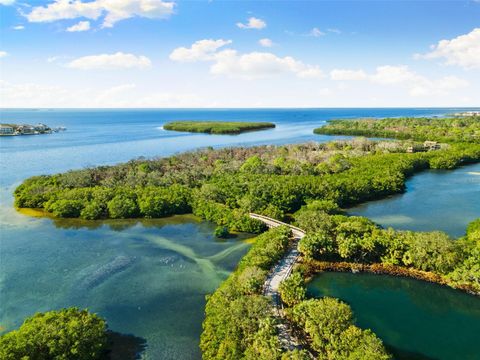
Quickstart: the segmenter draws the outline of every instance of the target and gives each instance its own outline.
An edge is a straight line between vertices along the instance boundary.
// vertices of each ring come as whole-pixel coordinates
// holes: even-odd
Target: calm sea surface
[[[313,128],[323,125],[328,119],[340,118],[439,115],[457,111],[457,109],[352,109],[226,110],[4,110],[0,113],[0,123],[45,123],[52,127],[65,126],[68,131],[57,134],[0,138],[0,326],[7,330],[17,327],[25,317],[37,312],[69,306],[87,307],[105,317],[113,331],[134,336],[129,341],[134,348],[138,342],[146,341],[145,359],[200,359],[198,345],[206,293],[211,293],[232,270],[248,248],[246,234],[224,242],[217,241],[212,235],[213,225],[188,216],[146,221],[87,221],[38,218],[16,212],[13,208],[12,190],[25,178],[35,175],[53,173],[90,166],[119,163],[133,158],[163,156],[207,146],[219,147],[243,145],[295,143],[309,141],[326,141],[332,138],[312,134]],[[412,179],[407,193],[391,199],[385,215],[417,218],[422,214],[421,224],[393,219],[389,222],[373,214],[365,214],[384,224],[408,228],[433,229],[440,228],[455,236],[461,234],[467,222],[480,215],[478,196],[478,165],[446,173],[426,172]],[[275,129],[232,136],[180,133],[163,131],[162,124],[172,120],[221,120],[270,121],[278,124]],[[421,186],[412,186],[417,181],[426,181],[437,187],[431,202],[420,201],[413,207],[402,205],[405,198],[412,195]],[[467,304],[460,301],[454,310],[446,303],[438,303],[438,313],[456,311],[480,322],[479,315]],[[447,330],[454,338],[459,333],[449,323],[444,323]],[[442,215],[431,217],[432,209]],[[452,190],[462,194],[451,197]],[[455,219],[447,223],[442,218]]]

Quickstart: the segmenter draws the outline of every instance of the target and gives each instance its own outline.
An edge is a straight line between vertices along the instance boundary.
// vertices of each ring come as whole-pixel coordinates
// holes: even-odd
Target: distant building
[[[407,147],[406,151],[407,153],[411,153],[424,152],[428,150],[423,146],[420,144],[417,144]]]
[[[37,124],[34,128],[35,131],[44,132],[50,129],[47,125],[39,123],[40,124]]]
[[[423,145],[424,149],[427,151],[437,150],[441,148],[440,144],[438,142],[434,141],[425,141]]]
[[[480,116],[480,111],[466,111],[468,112],[455,113],[454,116],[465,117],[469,117]]]
[[[12,126],[6,125],[0,125],[0,134],[3,135],[12,135],[14,132],[14,128]]]
[[[33,126],[27,125],[21,125],[17,127],[17,132],[21,134],[35,134],[35,128]]]
[[[441,144],[435,141],[424,141],[423,146],[419,144],[417,144],[412,146],[408,146],[406,150],[407,153],[413,153],[431,151],[437,150],[441,149]]]

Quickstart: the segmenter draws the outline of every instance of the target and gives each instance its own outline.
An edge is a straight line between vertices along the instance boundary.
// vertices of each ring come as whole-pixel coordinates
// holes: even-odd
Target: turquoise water
[[[406,182],[407,188],[405,193],[397,195],[384,199],[365,203],[348,210],[350,214],[368,217],[382,226],[405,230],[424,231],[443,230],[453,237],[458,237],[464,235],[467,224],[480,216],[480,164],[475,164],[457,169],[453,171],[431,170],[415,175]]]
[[[147,344],[146,358],[179,359],[199,358],[200,354],[197,346],[202,320],[205,294],[213,292],[220,282],[225,279],[248,248],[243,236],[230,241],[217,241],[212,235],[213,225],[201,222],[192,217],[184,216],[163,220],[98,222],[89,228],[74,220],[52,222],[48,219],[27,219],[8,225],[2,224],[2,233],[15,236],[2,236],[2,271],[0,275],[2,306],[0,312],[1,325],[9,329],[18,326],[21,319],[37,311],[44,311],[71,305],[87,307],[107,318],[110,329],[145,339]]]
[[[459,109],[358,109],[222,110],[5,110],[0,113],[0,122],[29,123],[42,122],[54,127],[66,126],[67,132],[46,135],[0,138],[0,326],[10,330],[20,325],[24,318],[36,312],[68,306],[88,307],[106,318],[112,330],[146,339],[146,348],[142,357],[150,359],[196,359],[200,357],[198,346],[206,294],[211,293],[230,272],[249,247],[242,241],[246,235],[221,243],[212,237],[213,226],[188,216],[160,220],[95,222],[37,218],[18,213],[13,208],[12,190],[26,177],[75,169],[93,165],[112,164],[143,156],[147,157],[164,156],[206,146],[220,147],[242,145],[295,143],[307,141],[326,141],[333,138],[311,134],[312,130],[331,118],[437,115]],[[232,136],[226,135],[216,136],[163,131],[161,127],[165,122],[179,119],[272,121],[278,125],[275,129]],[[458,214],[458,209],[446,208],[447,212]]]
[[[397,359],[475,360],[480,359],[480,302],[478,298],[446,287],[406,278],[397,278],[384,275],[341,273],[321,273],[308,285],[309,294],[315,297],[328,296],[340,298],[352,306],[358,327],[372,329],[384,342]]]

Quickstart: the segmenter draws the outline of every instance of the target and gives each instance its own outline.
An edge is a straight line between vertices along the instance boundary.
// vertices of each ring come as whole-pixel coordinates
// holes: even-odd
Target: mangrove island
[[[214,134],[239,134],[245,132],[262,130],[274,128],[276,124],[268,122],[234,122],[212,121],[174,121],[166,124],[162,127],[166,130]]]

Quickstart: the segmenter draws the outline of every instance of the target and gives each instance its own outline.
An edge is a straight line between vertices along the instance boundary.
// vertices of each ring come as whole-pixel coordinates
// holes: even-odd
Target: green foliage
[[[239,268],[241,269],[248,266],[256,266],[264,270],[270,270],[273,264],[280,260],[287,248],[289,243],[290,229],[286,227],[277,227],[257,237],[256,241],[249,252],[243,257],[239,264]]]
[[[480,294],[480,218],[471,222],[468,226],[465,238],[458,240],[458,245],[460,246],[463,253],[463,259],[447,277],[450,282],[453,286],[467,287]]]
[[[133,194],[121,193],[114,196],[107,204],[109,216],[112,218],[128,218],[135,217],[139,214],[139,209]]]
[[[260,293],[264,283],[267,273],[267,271],[260,268],[256,266],[248,266],[239,274],[237,279],[238,281],[238,286],[241,291],[246,294],[256,294]]]
[[[308,353],[308,352],[304,350],[294,349],[295,350],[290,350],[282,354],[281,360],[310,360],[311,358]]]
[[[311,211],[322,211],[328,214],[335,214],[340,212],[340,209],[338,205],[335,201],[331,200],[314,200],[310,201],[307,201],[306,205],[300,210]]]
[[[460,254],[458,244],[447,236],[445,233],[437,232],[424,233],[420,232],[415,233],[407,232],[405,238],[408,250],[403,254],[403,262],[406,266],[410,265],[420,270],[431,271],[441,274],[445,274],[453,270],[460,260]]]
[[[214,232],[214,236],[220,238],[226,238],[229,236],[229,232],[227,227],[223,226],[219,226],[215,228]]]
[[[473,242],[475,242],[480,243],[480,218],[473,221],[468,225],[466,233],[467,238]]]
[[[26,180],[14,190],[15,202],[15,206],[19,208],[42,208],[50,196],[50,192],[56,189],[57,184],[54,177],[50,176],[35,176],[37,177],[32,177]]]
[[[38,313],[24,321],[21,327],[0,337],[0,358],[6,360],[30,359],[35,360],[85,360],[100,359],[106,348],[107,342],[105,321],[86,310],[80,310],[76,308],[58,310],[44,313]]]
[[[162,127],[166,130],[197,132],[213,134],[236,134],[247,131],[261,130],[275,127],[275,124],[266,122],[232,122],[210,121],[174,121],[166,124]]]
[[[270,317],[268,317],[260,323],[258,332],[255,335],[253,339],[252,345],[247,348],[245,352],[245,360],[272,359],[278,359],[281,352],[279,343],[276,332],[275,325],[275,321]]]
[[[329,360],[374,360],[389,359],[391,358],[386,352],[381,340],[369,329],[363,330],[351,324],[338,338],[333,339],[331,354],[327,355]]]
[[[187,187],[180,185],[173,185],[167,188],[151,187],[147,187],[137,190],[138,197],[137,198],[140,213],[147,218],[154,218],[163,217],[174,214],[183,214],[191,211],[190,200],[191,192]]]
[[[447,275],[447,279],[448,279],[451,285],[461,287],[466,287],[476,292],[477,294],[480,293],[480,245],[477,245],[467,253],[465,260],[458,265],[452,272]]]
[[[105,217],[106,213],[106,206],[103,204],[97,201],[94,200],[90,202],[81,210],[80,217],[84,219],[90,220],[99,219]]]
[[[480,143],[480,117],[430,118],[407,118],[368,119],[348,120],[335,120],[331,121],[325,126],[315,129],[314,132],[318,134],[329,134],[366,136],[405,139],[412,139],[422,141],[429,140],[433,140],[449,142],[465,142]]]
[[[289,306],[295,305],[304,300],[306,296],[306,290],[305,283],[303,275],[299,272],[295,272],[280,284],[279,290],[282,301]]]
[[[333,237],[323,231],[319,231],[317,232],[308,233],[305,237],[300,240],[298,247],[299,251],[308,259],[319,258],[326,260],[332,257],[332,255],[336,253],[336,244]]]
[[[430,161],[430,167],[433,169],[452,169],[456,168],[461,161],[461,158],[456,154],[450,154],[452,155],[448,155],[441,157],[433,157]]]
[[[325,297],[327,298],[306,300],[296,305],[288,311],[290,317],[310,338],[312,347],[318,354],[318,359],[332,360],[355,359],[376,359],[390,359],[381,342],[370,330],[363,330],[353,325],[353,315],[349,306],[337,299]]]
[[[270,299],[260,295],[261,290],[268,270],[280,259],[288,248],[290,232],[288,228],[279,227],[271,230],[257,237],[256,241],[247,254],[241,261],[236,270],[207,300],[200,347],[201,347],[204,360],[215,359],[221,360],[228,359],[259,359],[272,360],[279,359],[281,355],[279,342],[272,316]]]
[[[406,178],[416,172],[433,166],[447,168],[480,160],[480,146],[472,144],[452,144],[446,149],[425,153],[410,154],[399,152],[398,148],[405,145],[395,142],[375,142],[363,139],[322,144],[306,144],[282,146],[264,146],[216,150],[208,149],[155,160],[136,160],[123,164],[86,169],[50,176],[37,177],[28,179],[15,190],[16,205],[54,210],[57,216],[81,217],[87,219],[137,217],[155,218],[191,212],[220,226],[225,226],[231,231],[243,231],[257,233],[265,230],[265,225],[248,217],[249,212],[261,213],[280,220],[303,207],[297,218],[298,223],[311,223],[316,221],[317,227],[328,231],[328,225],[321,219],[314,220],[311,214],[335,214],[342,207],[404,191]],[[358,244],[345,244],[347,253],[352,251],[361,257]],[[324,172],[323,165],[329,170]]]
[[[83,207],[83,203],[79,200],[59,199],[60,200],[49,201],[46,205],[46,210],[58,217],[69,218],[79,217],[82,211]]]
[[[354,216],[348,217],[340,215],[328,215],[322,211],[309,210],[303,208],[294,215],[297,221],[308,234],[299,241],[299,251],[308,259],[314,259],[326,261],[343,261],[368,264],[379,263],[409,267],[420,270],[431,272],[444,277],[450,285],[457,287],[467,287],[470,291],[480,292],[480,260],[479,221],[475,221],[470,224],[465,238],[456,240],[450,238],[443,232],[426,232],[396,231],[391,228],[387,229],[380,229],[368,219]]]
[[[250,173],[261,173],[262,171],[263,164],[261,158],[256,155],[254,155],[246,160],[240,168],[240,171]]]

